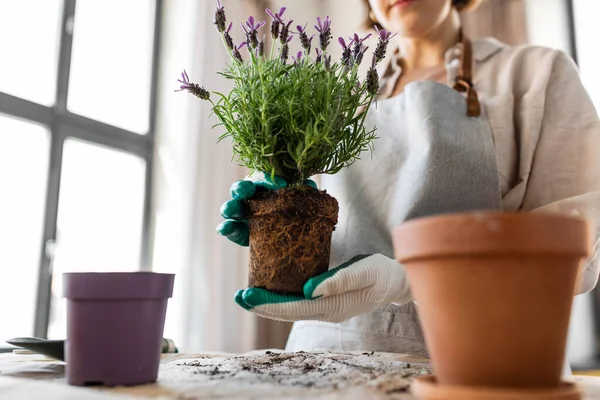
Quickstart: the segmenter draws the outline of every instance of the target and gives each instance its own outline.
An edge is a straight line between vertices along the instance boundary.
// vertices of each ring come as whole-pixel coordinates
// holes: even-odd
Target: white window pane
[[[119,0],[105,0],[101,1],[81,1],[76,4],[70,82],[67,107],[72,112],[142,134],[147,132],[149,124],[149,113],[153,38],[154,0],[123,1]]]
[[[55,94],[61,18],[62,18],[62,0],[0,0],[0,91],[46,105],[54,104]]]
[[[0,199],[0,342],[13,337],[33,335],[33,327],[38,281],[40,251],[42,239],[49,150],[49,132],[45,127],[0,115],[0,185],[2,192]]]
[[[145,184],[145,162],[137,156],[76,140],[67,140],[64,145],[63,161],[57,227],[57,242],[53,265],[52,306],[49,336],[55,338],[65,338],[65,310],[62,295],[62,272],[115,272],[139,270]]]
[[[535,45],[559,49],[568,53],[570,51],[568,9],[567,1],[561,0],[528,0],[523,2],[525,7],[525,12],[528,43]]]
[[[598,52],[598,39],[600,36],[600,28],[597,17],[600,12],[600,2],[587,0],[574,0],[575,33],[577,40],[577,47],[578,61],[581,72],[581,77],[595,104],[596,108],[600,108],[600,76],[598,72],[600,69],[600,52]]]

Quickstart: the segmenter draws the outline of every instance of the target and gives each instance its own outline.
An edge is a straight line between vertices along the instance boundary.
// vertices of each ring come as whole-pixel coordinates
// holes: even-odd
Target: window
[[[0,36],[11,40],[0,40],[0,52],[3,56],[0,71],[0,207],[0,343],[11,337],[28,336],[65,339],[65,310],[62,298],[62,273],[70,271],[131,271],[149,268],[149,202],[154,140],[154,121],[156,74],[161,0],[142,0],[131,2],[108,0],[97,2],[70,0],[21,0],[0,2]]]
[[[154,2],[150,0],[127,1],[117,0],[104,0],[102,1],[80,1],[75,11],[75,25],[76,33],[73,38],[70,80],[67,107],[71,112],[141,134],[147,133],[149,125],[150,84],[153,41],[152,43]],[[106,30],[108,20],[111,28]]]
[[[526,16],[528,43],[540,46],[558,49],[569,53],[572,51],[569,36],[568,5],[566,0],[525,0],[524,4]]]
[[[597,108],[600,109],[600,76],[597,75],[600,68],[600,55],[598,52],[597,38],[600,37],[600,27],[594,18],[600,11],[600,2],[585,0],[572,0],[573,34],[574,44],[576,57],[580,68],[581,78]]]
[[[0,199],[0,251],[1,268],[3,277],[0,281],[0,315],[4,323],[0,323],[0,334],[3,339],[33,333],[37,293],[36,284],[39,271],[39,248],[43,237],[44,217],[50,141],[50,136],[48,128],[38,124],[17,119],[0,114],[0,184],[3,190]]]
[[[56,91],[56,75],[58,65],[57,61],[60,38],[60,26],[62,10],[62,0],[21,0],[19,1],[4,1],[0,3],[0,35],[3,39],[0,43],[0,52],[2,59],[0,66],[0,91],[47,106],[51,106],[55,103]],[[37,12],[30,12],[33,8]]]

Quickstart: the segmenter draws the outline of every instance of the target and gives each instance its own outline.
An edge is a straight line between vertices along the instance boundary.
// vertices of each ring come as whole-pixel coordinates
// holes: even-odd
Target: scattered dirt
[[[298,387],[314,389],[337,389],[360,385],[369,385],[384,393],[390,394],[406,392],[409,388],[412,377],[432,373],[426,364],[416,363],[411,364],[384,358],[373,352],[360,354],[345,353],[311,352],[281,353],[269,351],[247,355],[212,359],[201,359],[177,364],[192,375],[205,375],[210,380],[225,380],[229,383],[235,382],[254,385],[262,385],[267,384],[282,387]]]

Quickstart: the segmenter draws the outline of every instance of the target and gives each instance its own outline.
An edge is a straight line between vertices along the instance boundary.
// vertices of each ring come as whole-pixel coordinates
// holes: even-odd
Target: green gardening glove
[[[372,254],[354,257],[347,262],[307,281],[302,295],[283,295],[259,288],[248,288],[238,291],[235,295],[235,302],[244,309],[262,317],[282,321],[317,320],[329,322],[341,322],[358,315],[370,312],[390,303],[402,305],[411,301],[410,287],[404,269],[397,261],[380,254]],[[249,232],[247,216],[248,211],[246,200],[252,198],[258,187],[274,190],[287,187],[285,180],[277,177],[273,182],[267,174],[263,174],[258,180],[253,181],[245,180],[234,183],[231,189],[232,199],[222,206],[221,213],[226,220],[218,226],[218,232],[239,245],[249,246]],[[314,181],[308,180],[305,184],[317,187]]]
[[[217,226],[217,232],[231,241],[241,246],[249,246],[248,207],[246,201],[252,198],[258,187],[269,190],[275,190],[285,188],[288,186],[287,182],[282,178],[276,176],[273,181],[269,174],[263,173],[252,179],[248,179],[235,182],[231,187],[231,193],[232,199],[224,203],[221,208],[221,216],[226,220]],[[317,188],[316,182],[306,179],[305,184]]]
[[[264,318],[282,321],[290,321],[312,320],[337,323],[345,321],[359,315],[372,312],[389,304],[403,305],[413,300],[408,279],[404,268],[395,260],[379,254],[357,256],[345,263],[324,273],[310,279],[305,283],[302,295],[287,295],[275,293],[261,288],[249,288],[238,291],[235,296],[236,303],[243,308]]]

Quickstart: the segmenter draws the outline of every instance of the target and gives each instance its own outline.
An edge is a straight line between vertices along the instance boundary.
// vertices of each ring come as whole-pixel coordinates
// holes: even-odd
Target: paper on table
[[[135,400],[142,398],[130,395],[121,395],[116,393],[93,391],[87,389],[32,380],[25,381],[22,379],[0,376],[0,398],[4,399],[19,400],[44,399],[45,400]]]
[[[52,363],[26,363],[28,364],[13,365],[4,367],[0,366],[0,376],[8,376],[21,378],[38,379],[43,379],[45,380],[54,379],[51,375],[55,375],[55,379],[61,379],[63,377],[65,369],[64,364]]]
[[[36,354],[34,355],[17,355],[5,354],[0,357],[0,376],[8,376],[22,378],[51,380],[60,379],[64,379],[65,363]]]

